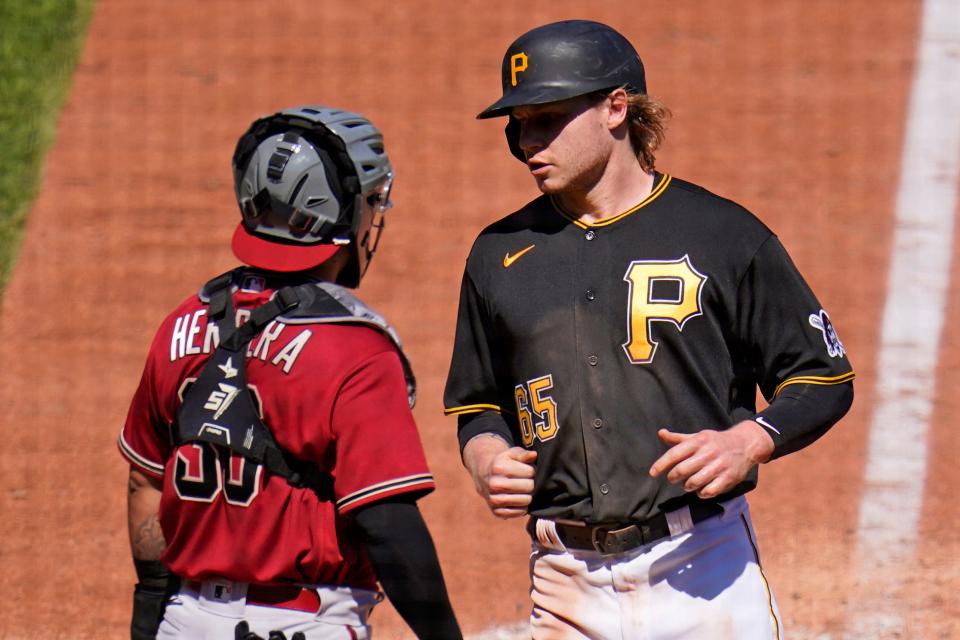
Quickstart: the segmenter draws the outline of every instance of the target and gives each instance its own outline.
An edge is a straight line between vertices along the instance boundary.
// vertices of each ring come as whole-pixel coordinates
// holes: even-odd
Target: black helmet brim
[[[602,87],[577,93],[579,89],[571,91],[571,87],[566,84],[551,86],[546,86],[542,84],[537,84],[514,89],[476,116],[477,119],[485,119],[505,116],[509,116],[514,107],[529,105],[537,105],[560,101],[602,89]]]

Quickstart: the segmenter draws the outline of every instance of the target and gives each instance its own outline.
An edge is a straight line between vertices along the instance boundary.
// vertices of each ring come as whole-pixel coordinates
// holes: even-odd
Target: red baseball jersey
[[[163,322],[154,339],[118,443],[121,452],[136,469],[164,481],[159,518],[167,545],[161,559],[177,575],[198,580],[216,577],[261,584],[298,582],[376,588],[374,572],[346,514],[362,506],[399,494],[425,495],[434,487],[410,407],[402,362],[396,346],[384,333],[368,325],[343,323],[286,324],[277,319],[249,344],[247,352],[247,380],[264,419],[282,449],[332,475],[334,501],[323,500],[310,489],[296,488],[242,457],[203,442],[173,446],[170,432],[187,385],[198,376],[217,342],[215,323],[207,323],[207,306],[194,295],[176,308]],[[262,275],[251,275],[234,295],[239,323],[284,283],[267,281]]]

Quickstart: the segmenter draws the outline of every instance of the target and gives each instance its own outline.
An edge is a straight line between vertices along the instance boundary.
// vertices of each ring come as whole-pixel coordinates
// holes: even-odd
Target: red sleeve
[[[338,510],[343,513],[394,495],[413,493],[423,496],[434,489],[434,480],[428,468],[417,429],[409,406],[402,366],[398,354],[393,349],[379,352],[365,360],[347,376],[337,395],[333,412],[332,430],[336,443],[336,458],[334,490]]]
[[[164,463],[172,450],[168,433],[169,420],[164,417],[158,403],[159,394],[156,381],[156,354],[160,336],[159,332],[151,348],[137,389],[131,402],[126,420],[119,437],[118,446],[121,453],[133,466],[153,477],[162,478],[164,473]]]

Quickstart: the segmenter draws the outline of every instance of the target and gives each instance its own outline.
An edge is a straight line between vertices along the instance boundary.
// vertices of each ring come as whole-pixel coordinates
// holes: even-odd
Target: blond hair
[[[663,102],[642,94],[629,93],[627,119],[630,142],[644,171],[653,172],[655,164],[655,152],[664,141],[666,122],[672,114]]]

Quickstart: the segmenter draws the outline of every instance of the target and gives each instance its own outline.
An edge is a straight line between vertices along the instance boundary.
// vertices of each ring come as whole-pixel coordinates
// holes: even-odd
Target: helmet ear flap
[[[510,114],[507,124],[504,129],[504,133],[510,150],[513,156],[522,162],[526,163],[526,158],[522,150],[519,145],[520,129],[520,122]]]
[[[252,127],[249,131],[242,135],[237,144],[232,160],[232,165],[234,173],[235,181],[241,179],[248,161],[250,157],[254,152],[259,144],[260,140],[254,132]]]

